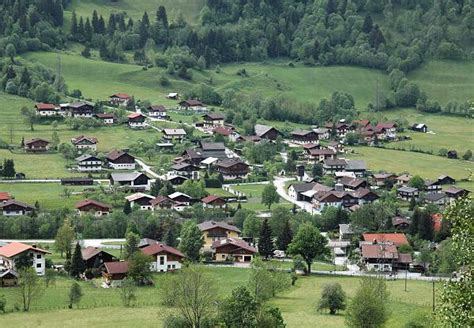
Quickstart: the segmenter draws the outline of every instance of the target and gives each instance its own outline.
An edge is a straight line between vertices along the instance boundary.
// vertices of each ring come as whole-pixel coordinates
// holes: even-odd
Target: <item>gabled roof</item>
[[[336,152],[334,150],[330,149],[311,149],[310,148],[309,153],[311,156],[328,155],[336,155]]]
[[[186,194],[179,192],[175,192],[173,193],[169,195],[168,194],[168,199],[169,197],[172,201],[174,198],[181,197],[185,197],[189,199],[192,199],[192,197]]]
[[[97,144],[98,141],[97,138],[93,137],[89,137],[82,135],[75,138],[72,138],[71,141],[73,144],[77,144],[83,141],[88,141],[93,144]]]
[[[445,193],[453,195],[452,194],[456,195],[454,194],[464,193],[468,194],[470,192],[467,190],[462,188],[454,187],[456,186],[451,186],[445,190]]]
[[[26,251],[33,251],[42,253],[46,254],[50,254],[50,252],[30,245],[18,242],[12,242],[2,247],[0,247],[0,256],[7,257],[5,258],[10,258],[20,254]]]
[[[45,103],[37,103],[35,106],[38,111],[46,110],[50,111],[53,110],[57,110],[57,106],[53,104]]]
[[[163,131],[165,135],[177,136],[181,136],[186,135],[186,131],[185,130],[181,128],[174,129],[168,128],[164,128]]]
[[[366,182],[366,181],[361,179],[345,176],[341,178],[340,178],[339,182],[344,185],[352,188],[356,188],[362,184]]]
[[[310,190],[311,190],[316,183],[314,182],[310,182],[312,183],[300,183],[292,184],[288,187],[290,188],[291,186],[296,191],[294,192],[301,193]]]
[[[178,171],[179,171],[186,168],[191,167],[195,170],[199,170],[199,167],[196,166],[185,162],[180,162],[182,163],[173,164],[175,165],[171,166],[171,169]]]
[[[129,119],[133,119],[141,117],[145,118],[145,116],[140,113],[133,113],[129,115],[128,116]]]
[[[77,102],[75,102],[67,104],[67,107],[76,109],[87,105],[90,106],[95,106],[95,104],[91,102],[81,101]]]
[[[226,223],[222,221],[215,221],[211,220],[209,221],[205,221],[199,224],[198,225],[198,226],[201,231],[205,231],[216,228],[220,228],[231,231],[234,231],[238,233],[242,232],[235,226]]]
[[[423,198],[427,201],[434,202],[439,201],[447,197],[445,193],[430,193],[425,195],[424,196]]]
[[[279,134],[279,132],[276,128],[269,126],[260,124],[256,124],[254,128],[255,132],[256,135],[261,137],[265,135],[267,133],[272,130],[276,130]]]
[[[203,115],[203,118],[209,118],[211,120],[223,120],[225,118],[224,115],[223,115],[219,113],[210,113]]]
[[[418,190],[417,188],[406,186],[404,186],[397,189],[398,192],[411,193],[417,192]]]
[[[396,123],[392,122],[381,122],[383,123],[378,123],[375,128],[376,130],[389,129],[395,128],[397,126]]]
[[[132,202],[142,198],[147,198],[151,200],[156,198],[150,195],[138,192],[131,195],[125,197],[127,201]]]
[[[166,112],[166,110],[165,106],[161,105],[150,105],[148,108],[149,111],[152,112]]]
[[[347,163],[346,160],[342,159],[327,159],[323,161],[323,165],[326,166],[342,166],[346,167]]]
[[[410,222],[407,218],[398,216],[396,216],[391,219],[391,221],[393,226],[395,227],[402,224],[407,225],[411,224],[410,223]]]
[[[352,234],[354,233],[352,229],[351,224],[339,224],[339,229],[340,233],[345,234]]]
[[[102,161],[97,157],[92,155],[86,154],[84,154],[80,156],[75,159],[77,162],[88,161],[86,160]]]
[[[364,244],[361,246],[363,258],[372,259],[398,259],[398,253],[396,245],[376,244]]]
[[[50,142],[44,139],[40,138],[33,138],[28,140],[25,142],[25,146],[26,145],[32,144],[38,142],[43,142],[49,144]]]
[[[107,154],[107,159],[108,159],[113,161],[118,159],[119,158],[124,155],[127,155],[133,158],[133,156],[124,151],[115,149],[116,150],[113,150]]]
[[[397,246],[403,245],[407,245],[409,244],[405,234],[401,233],[363,233],[363,237],[364,241],[371,242],[391,242]]]
[[[360,188],[352,192],[353,197],[354,197],[358,199],[364,198],[366,196],[370,194],[373,194],[378,200],[379,196],[378,195],[369,189],[365,188]]]
[[[367,166],[365,161],[363,160],[346,160],[347,165],[346,168],[347,171],[363,171],[367,170]]]
[[[96,117],[102,119],[115,119],[115,115],[112,113],[98,113],[100,114],[95,114]]]
[[[175,203],[174,202],[174,201],[168,197],[159,195],[160,196],[158,196],[152,200],[150,202],[151,205],[154,206],[167,202]]]
[[[166,245],[162,243],[156,243],[142,248],[142,252],[147,255],[151,256],[156,255],[162,253],[168,253],[183,258],[186,256],[178,250],[172,247]]]
[[[223,160],[218,162],[217,166],[224,168],[228,168],[238,164],[242,164],[246,166],[248,166],[246,163],[238,159],[225,159]]]
[[[112,95],[111,94],[110,98],[115,98],[113,97],[117,98],[124,99],[129,99],[131,98],[128,94],[124,93],[117,93]]]
[[[297,136],[305,136],[312,133],[316,133],[314,131],[308,130],[300,130],[299,129],[292,131],[291,134]]]
[[[222,198],[218,196],[214,195],[209,195],[205,197],[200,201],[205,204],[209,204],[217,200],[220,200],[224,202],[226,201]]]
[[[113,256],[113,255],[96,247],[90,246],[83,249],[81,249],[81,252],[83,260],[87,260],[86,261],[94,257],[98,254],[102,252],[107,254]]]
[[[223,142],[219,142],[209,143],[201,142],[201,144],[200,144],[203,151],[207,151],[218,150],[220,151],[225,150],[225,145]]]
[[[220,126],[212,130],[214,134],[219,134],[224,136],[228,136],[232,134],[233,132],[233,130],[232,129]]]
[[[180,103],[181,104],[185,103],[186,104],[189,106],[203,106],[204,104],[200,101],[196,99],[187,99],[189,100],[185,100]]]
[[[108,272],[110,274],[123,274],[128,273],[128,262],[126,261],[123,261],[119,262],[105,262],[104,265],[107,273]]]
[[[135,180],[142,175],[143,175],[147,176],[143,173],[139,172],[113,172],[112,174],[111,172],[111,177],[113,180],[118,182],[122,181],[126,182],[129,181],[133,181]]]
[[[112,206],[107,204],[103,203],[90,199],[86,199],[77,203],[76,202],[75,208],[80,210],[82,208],[86,206],[90,205],[109,210],[113,207]]]
[[[13,199],[9,199],[4,203],[0,203],[0,209],[11,205],[15,205],[23,208],[30,211],[34,209],[33,207],[23,202]]]
[[[229,245],[233,245],[234,246],[238,248],[236,249],[242,249],[252,253],[256,253],[257,251],[256,249],[243,240],[234,238],[227,238],[225,239],[217,240],[212,243],[212,248],[216,250],[217,250],[222,247]]]

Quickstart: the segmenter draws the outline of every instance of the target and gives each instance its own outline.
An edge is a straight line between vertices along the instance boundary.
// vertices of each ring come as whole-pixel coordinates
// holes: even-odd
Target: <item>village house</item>
[[[247,178],[249,171],[249,165],[238,159],[224,159],[226,160],[219,161],[217,165],[217,171],[223,176],[224,180],[228,180],[243,179]]]
[[[367,181],[362,179],[349,177],[344,176],[338,179],[338,183],[342,184],[344,188],[345,189],[349,191],[358,190],[356,189],[362,188],[366,188],[368,185]]]
[[[330,135],[330,130],[326,128],[316,128],[312,130],[317,134],[318,138],[318,140],[325,140],[329,139]]]
[[[187,179],[198,180],[199,180],[200,175],[199,173],[200,169],[199,167],[185,162],[181,162],[181,163],[174,164],[171,168],[171,174],[175,174],[174,175],[186,177]]]
[[[368,242],[389,242],[393,244],[398,247],[398,246],[405,245],[409,245],[408,239],[407,239],[405,234],[403,233],[363,233],[362,236],[363,241]]]
[[[363,129],[364,129],[370,125],[370,121],[366,119],[361,119],[359,120],[353,120],[351,126],[352,130],[356,131],[360,131]]]
[[[157,242],[141,249],[144,254],[149,256],[153,258],[153,261],[150,263],[151,271],[158,272],[164,272],[177,270],[181,269],[182,263],[185,257],[183,253],[176,249],[172,247],[166,245],[162,243]]]
[[[170,93],[169,92],[167,96],[165,96],[169,99],[176,100],[179,98],[179,94],[174,92]]]
[[[164,129],[163,130],[163,139],[167,141],[168,142],[173,142],[178,141],[176,142],[181,142],[185,139],[187,134],[185,130],[181,128],[174,129],[170,128],[166,128]]]
[[[116,106],[127,106],[130,100],[131,100],[131,96],[125,93],[117,93],[110,96],[109,99],[110,104]]]
[[[128,273],[128,261],[116,261],[114,262],[104,262],[104,270],[102,274],[105,285],[109,287],[120,287],[123,280],[127,277]]]
[[[203,127],[206,129],[212,129],[218,127],[223,127],[225,118],[223,114],[217,113],[208,113],[204,115],[203,116]]]
[[[179,192],[175,192],[167,196],[174,203],[173,208],[178,211],[182,211],[185,208],[191,205],[194,201],[194,199],[190,196],[184,193]]]
[[[447,175],[442,175],[438,177],[438,183],[441,185],[451,185],[455,184],[456,180],[453,178]]]
[[[354,235],[354,232],[351,226],[351,224],[339,224],[339,239],[340,241],[347,240],[351,240]]]
[[[152,202],[155,198],[156,197],[150,195],[138,192],[131,195],[129,195],[125,197],[126,201],[128,201],[133,209],[146,210],[153,210],[153,206]]]
[[[148,116],[152,118],[156,118],[165,120],[166,119],[168,118],[167,113],[167,109],[162,105],[151,105],[147,108],[148,112]]]
[[[322,162],[329,159],[331,160],[335,160],[337,156],[336,152],[334,150],[328,149],[310,149],[308,152],[308,157],[309,161],[314,162]]]
[[[300,201],[304,201],[311,202],[315,194],[320,193],[325,193],[333,190],[333,188],[314,182],[310,182],[308,183],[291,184],[288,188],[288,193],[290,197],[296,200]]]
[[[422,123],[416,123],[411,126],[411,130],[418,132],[426,133],[428,130],[428,128],[426,124]]]
[[[71,117],[80,118],[89,118],[93,117],[95,104],[93,103],[88,102],[84,101],[79,101],[81,102],[77,102],[65,104],[60,104],[61,108],[65,111],[67,116]]]
[[[225,209],[226,207],[226,200],[221,197],[213,195],[211,195],[204,197],[201,201],[204,208],[219,209]]]
[[[196,112],[203,112],[207,111],[207,108],[205,104],[198,100],[194,99],[190,99],[182,101],[179,104],[179,108],[177,109],[184,110],[192,110]]]
[[[146,121],[146,117],[143,115],[139,113],[133,113],[129,115],[128,116],[128,124],[130,128],[145,128],[147,125],[145,121]]]
[[[408,185],[409,181],[411,180],[412,176],[408,174],[402,174],[396,178],[396,181],[397,185],[402,186]]]
[[[444,191],[447,197],[449,202],[452,202],[458,199],[467,196],[470,192],[467,190],[462,188],[454,187],[456,186],[451,186]]]
[[[216,221],[210,220],[212,221],[206,221],[197,225],[203,234],[204,244],[203,248],[209,251],[213,244],[213,242],[218,241],[229,238],[238,239],[241,232],[237,227],[226,223],[221,221]]]
[[[201,141],[199,144],[200,147],[196,150],[202,157],[202,161],[206,158],[211,157],[219,159],[224,159],[228,158],[226,151],[225,144],[222,142],[212,142],[210,143]]]
[[[410,222],[407,218],[398,216],[396,216],[391,219],[392,225],[395,229],[401,230],[405,230],[409,227],[410,223]]]
[[[229,237],[217,240],[213,241],[211,248],[213,256],[213,260],[217,262],[223,262],[227,261],[240,262],[250,263],[257,252],[257,250],[253,247],[243,240],[236,238]]]
[[[351,130],[351,126],[343,120],[339,122],[334,124],[335,123],[326,123],[325,128],[329,130],[329,134],[334,133],[339,138],[344,138],[349,131]]]
[[[275,141],[278,137],[282,135],[280,131],[273,127],[265,125],[260,124],[256,124],[254,128],[255,134],[257,136],[261,138],[262,139],[267,139],[273,141]]]
[[[72,177],[70,178],[62,178],[61,181],[61,185],[72,185],[77,186],[92,185],[94,184],[94,180],[92,178],[86,177]]]
[[[169,182],[174,186],[181,185],[187,180],[188,180],[186,177],[174,175],[166,175],[165,180]]]
[[[318,143],[318,135],[316,132],[308,130],[295,130],[291,132],[290,141],[297,144],[299,144]]]
[[[143,173],[139,172],[112,172],[110,178],[110,184],[135,190],[150,190],[150,178]]]
[[[175,202],[168,197],[159,195],[157,197],[150,201],[151,207],[152,205],[153,210],[166,209],[173,209],[175,204]]]
[[[397,196],[401,199],[406,200],[404,201],[409,201],[413,198],[417,199],[419,195],[419,191],[418,189],[413,187],[404,186],[397,189]]]
[[[345,168],[347,164],[345,160],[343,159],[327,159],[323,160],[323,168],[324,174],[334,174],[338,172],[342,172],[345,171]]]
[[[328,149],[332,150],[337,153],[343,153],[344,151],[344,144],[342,142],[336,141],[330,141],[327,146]]]
[[[107,161],[110,168],[117,170],[134,170],[136,166],[135,159],[133,156],[124,151],[120,150],[112,150],[107,156]]]
[[[362,244],[361,249],[362,261],[364,262],[365,266],[368,271],[385,272],[391,272],[400,269],[407,270],[412,260],[411,254],[405,254],[399,253],[395,245],[388,243],[379,243],[378,242],[371,244]]]
[[[35,152],[33,153],[47,152],[49,149],[50,142],[44,139],[40,138],[35,138],[25,141],[25,145],[24,147],[27,152]]]
[[[103,124],[107,125],[111,125],[115,123],[116,122],[116,118],[114,114],[112,113],[100,113],[94,115],[95,117],[103,122]]]
[[[434,180],[425,179],[424,182],[425,186],[424,187],[426,192],[430,194],[433,193],[437,193],[441,191],[442,190],[442,186],[440,184],[438,180]]]
[[[388,140],[395,139],[397,135],[397,124],[393,122],[382,122],[384,123],[379,123],[375,126],[375,130],[377,134],[379,139],[384,140]]]
[[[394,174],[388,173],[376,173],[372,175],[372,177],[374,181],[376,186],[380,187],[384,187],[388,185],[393,185],[395,182],[397,178]]]
[[[319,143],[310,143],[306,144],[303,144],[303,149],[304,153],[310,154],[309,153],[309,151],[312,149],[321,149],[321,145],[320,147]]]
[[[60,116],[60,107],[54,104],[44,103],[39,103],[35,105],[36,113],[36,115],[40,117],[49,117]]]
[[[81,253],[86,269],[94,269],[92,268],[98,269],[103,266],[104,262],[110,262],[119,261],[116,257],[107,252],[96,247],[89,246],[85,248],[81,249]]]
[[[87,214],[91,214],[97,217],[108,215],[111,212],[112,206],[90,199],[86,199],[77,203],[76,203],[75,207],[79,216],[81,216]]]
[[[446,194],[441,192],[438,192],[434,193],[428,193],[422,196],[423,200],[426,204],[432,204],[439,205],[441,206],[446,204],[448,199],[447,198]]]
[[[224,137],[228,137],[233,141],[235,142],[238,138],[240,135],[233,130],[233,128],[229,127],[220,126],[215,128],[212,131],[214,135],[220,135]]]
[[[346,160],[346,163],[345,172],[353,173],[356,177],[362,177],[366,175],[367,169],[367,165],[365,161],[363,160]]]
[[[29,215],[33,213],[34,209],[33,207],[25,203],[18,201],[14,199],[11,199],[0,203],[0,211],[3,216],[14,216]]]
[[[71,143],[79,150],[87,149],[90,150],[95,151],[97,150],[97,146],[98,140],[94,137],[87,137],[82,135],[78,137],[76,137],[71,139]]]
[[[98,158],[98,157],[91,155],[85,154],[80,156],[75,159],[77,164],[77,170],[80,172],[98,172],[102,170],[103,161]]]
[[[357,204],[358,200],[350,193],[343,191],[336,190],[332,190],[328,192],[321,192],[317,193],[313,196],[313,200],[312,202],[315,209],[319,211],[323,211],[327,207],[350,207]]]
[[[180,159],[191,164],[198,166],[201,162],[203,160],[206,158],[199,152],[193,149],[186,149],[181,155]],[[225,145],[224,147],[224,155],[225,153]]]
[[[358,205],[362,205],[375,202],[379,199],[379,196],[374,192],[369,189],[365,188],[359,188],[359,189],[352,191],[351,194],[358,202]]]
[[[34,245],[30,245],[18,242],[12,242],[0,247],[0,271],[12,270],[16,270],[15,264],[15,260],[21,255],[26,254],[32,259],[32,266],[36,273],[36,274],[41,276],[45,274],[46,268],[46,254],[52,254],[48,251],[39,248]]]
[[[262,138],[258,136],[253,135],[251,136],[243,136],[239,135],[235,140],[237,142],[247,142],[257,144],[255,143],[260,143],[262,140]]]

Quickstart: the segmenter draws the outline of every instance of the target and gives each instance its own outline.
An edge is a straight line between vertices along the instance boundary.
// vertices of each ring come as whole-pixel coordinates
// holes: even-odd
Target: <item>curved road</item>
[[[292,178],[276,177],[275,176],[273,183],[277,190],[277,192],[280,196],[281,197],[291,203],[296,205],[303,210],[312,214],[316,214],[319,212],[314,209],[314,207],[308,202],[298,201],[289,196],[286,191],[285,184],[287,182],[293,180]]]

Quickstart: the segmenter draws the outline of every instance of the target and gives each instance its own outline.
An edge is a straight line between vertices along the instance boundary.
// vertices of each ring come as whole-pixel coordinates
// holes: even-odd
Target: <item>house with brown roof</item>
[[[410,223],[410,222],[407,218],[398,216],[396,216],[391,219],[392,225],[395,229],[401,230],[405,230],[409,227]]]
[[[366,180],[358,178],[355,178],[347,176],[344,176],[338,179],[337,179],[339,184],[340,182],[347,191],[351,191],[356,190],[360,188],[367,188],[368,184]]]
[[[100,172],[102,169],[102,160],[97,157],[92,155],[85,154],[80,156],[75,159],[77,164],[77,170],[80,172]]]
[[[126,196],[125,198],[130,204],[132,208],[135,208],[141,210],[153,210],[153,207],[152,202],[155,198],[156,197],[150,195],[139,192]]]
[[[397,124],[393,122],[380,122],[382,123],[378,123],[375,127],[375,130],[378,137],[378,138],[382,140],[395,139],[397,135]]]
[[[77,148],[75,149],[82,150],[86,149],[90,150],[95,151],[97,150],[97,145],[98,141],[97,138],[93,137],[89,137],[82,135],[71,139],[71,143]]]
[[[109,253],[96,247],[89,246],[85,248],[81,249],[82,258],[85,264],[85,269],[91,269],[95,268],[98,269],[106,262],[114,262],[119,260],[116,257]]]
[[[166,209],[173,209],[175,204],[175,202],[168,197],[159,195],[150,202],[151,206],[152,206],[153,210]]]
[[[95,104],[90,102],[84,101],[78,101],[80,102],[76,102],[64,104],[60,104],[61,110],[65,111],[65,115],[69,116],[70,117],[89,118],[93,117]]]
[[[347,165],[347,163],[345,159],[339,159],[335,158],[337,159],[327,159],[323,160],[323,168],[324,174],[335,174],[337,173],[344,172]]]
[[[111,211],[112,207],[113,206],[90,199],[86,199],[77,203],[76,203],[75,207],[79,215],[91,214],[97,217],[108,215]]]
[[[153,118],[163,119],[167,119],[168,118],[167,114],[167,110],[165,106],[161,105],[151,105],[147,108],[148,112],[148,115]]]
[[[376,186],[382,187],[385,186],[390,183],[391,184],[393,185],[395,182],[397,178],[397,176],[393,174],[389,173],[376,173],[372,175],[372,177]]]
[[[34,209],[33,207],[27,204],[14,199],[10,199],[0,203],[0,213],[4,216],[14,216],[29,215],[33,213]]]
[[[252,261],[253,257],[257,252],[257,250],[242,239],[235,238],[229,237],[231,238],[227,238],[216,240],[212,243],[211,250],[212,250],[213,258],[216,262],[223,262],[227,261],[240,262],[244,262],[248,263]]]
[[[203,127],[206,129],[212,129],[218,127],[222,127],[224,126],[225,116],[219,113],[208,113],[203,115]]]
[[[337,123],[326,123],[325,128],[329,130],[330,133],[336,132],[335,133],[338,138],[344,138],[346,135],[351,129],[351,125],[347,123],[343,120],[342,120]]]
[[[44,103],[37,103],[35,106],[36,111],[36,115],[40,117],[49,117],[60,116],[60,107],[54,104]]]
[[[35,153],[46,152],[49,150],[49,146],[50,142],[44,139],[40,138],[32,138],[34,139],[27,140],[24,147],[27,152],[33,152]]]
[[[402,174],[396,178],[396,183],[401,186],[408,185],[409,181],[411,180],[412,176],[408,174]]]
[[[167,128],[163,129],[163,139],[167,141],[168,142],[172,142],[176,141],[181,142],[186,138],[187,134],[185,130],[181,128],[171,129],[173,128]]]
[[[187,178],[188,179],[199,180],[199,175],[200,167],[184,162],[180,162],[182,163],[178,163],[171,166],[171,173],[178,176],[182,176]]]
[[[123,188],[127,189],[136,190],[141,190],[141,191],[150,189],[150,178],[146,174],[139,172],[113,172],[110,176],[110,185],[116,185]]]
[[[337,153],[333,150],[329,149],[309,149],[308,153],[307,151],[307,156],[310,162],[322,162],[329,159],[334,161],[337,157]]]
[[[129,267],[127,261],[118,261],[114,262],[104,262],[104,269],[102,274],[104,283],[108,286],[113,287],[120,287],[124,279],[128,276]]]
[[[433,193],[437,193],[441,191],[442,189],[442,187],[438,180],[433,180],[425,179],[424,182],[425,186],[424,187],[426,192],[430,194]]]
[[[205,208],[220,209],[225,209],[226,207],[226,200],[218,196],[214,195],[210,195],[205,197],[200,201],[203,203],[203,207]]]
[[[117,106],[121,105],[122,106],[127,106],[127,105],[131,99],[131,96],[125,93],[117,93],[115,94],[114,94],[109,97],[109,101],[111,105]]]
[[[403,199],[401,200],[409,201],[413,198],[418,198],[420,192],[419,191],[417,188],[406,186],[404,186],[397,189],[397,194],[398,198]]]
[[[318,134],[315,132],[311,130],[302,130],[298,129],[291,132],[290,137],[291,142],[298,144],[318,143]]]
[[[113,124],[116,122],[116,118],[114,114],[112,113],[99,113],[94,115],[97,119],[102,121],[104,124],[109,125]]]
[[[226,223],[222,221],[215,221],[213,220],[209,221],[205,221],[197,225],[201,231],[203,235],[204,243],[203,249],[210,249],[213,243],[213,242],[227,238],[231,238],[238,239],[241,232],[237,227]]]
[[[365,188],[359,188],[359,189],[352,191],[351,194],[358,201],[358,205],[362,205],[375,202],[379,199],[379,197],[376,193],[369,189]]]
[[[260,124],[256,124],[254,128],[255,132],[255,135],[261,138],[262,139],[266,139],[274,141],[280,136],[282,135],[280,131],[275,128],[274,127]]]
[[[207,109],[206,105],[202,102],[196,99],[190,99],[179,102],[179,106],[178,109],[183,110],[192,110],[196,112],[203,112],[207,111]]]
[[[361,243],[361,249],[362,261],[363,261],[368,271],[391,272],[400,269],[407,270],[412,260],[411,254],[407,254],[399,253],[396,245],[389,243],[382,243],[377,242],[373,243]]]
[[[327,207],[350,207],[354,205],[358,204],[358,201],[350,192],[332,190],[327,192],[322,192],[316,193],[313,197],[312,203],[316,210],[323,211]]]
[[[112,151],[108,153],[106,158],[108,163],[109,167],[116,170],[134,170],[136,166],[134,157],[126,152],[121,150],[112,150]]]
[[[229,180],[244,179],[248,177],[249,171],[249,165],[239,159],[225,159],[218,162],[217,165],[217,171],[223,176],[224,180]]]
[[[183,253],[176,249],[172,247],[159,242],[140,249],[143,253],[153,258],[153,260],[150,264],[151,270],[155,272],[164,272],[177,270],[181,269],[182,263],[185,257]]]
[[[130,128],[136,128],[134,129],[141,128],[145,128],[146,126],[146,118],[143,114],[139,113],[133,113],[129,115],[128,116],[128,124]]]
[[[46,265],[45,256],[48,254],[52,254],[48,251],[39,248],[34,245],[30,245],[18,242],[12,242],[0,247],[0,271],[12,270],[16,269],[15,265],[15,261],[20,255],[27,254],[32,260],[32,266],[35,271],[38,275],[44,275],[46,270]]]
[[[448,198],[449,202],[452,202],[460,198],[467,196],[467,195],[471,192],[465,189],[452,186],[445,190],[445,193]]]
[[[235,132],[233,128],[229,127],[219,126],[215,128],[212,131],[214,135],[220,135],[224,137],[232,137],[231,140],[236,141],[240,135],[239,135]]]

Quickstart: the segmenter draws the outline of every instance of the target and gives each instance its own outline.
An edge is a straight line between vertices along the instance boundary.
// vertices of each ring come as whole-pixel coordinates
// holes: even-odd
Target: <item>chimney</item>
[[[344,187],[343,184],[339,183],[336,183],[335,186],[335,191],[340,191],[338,192],[343,191],[344,191]]]

